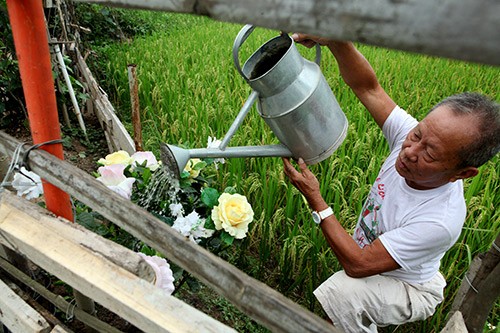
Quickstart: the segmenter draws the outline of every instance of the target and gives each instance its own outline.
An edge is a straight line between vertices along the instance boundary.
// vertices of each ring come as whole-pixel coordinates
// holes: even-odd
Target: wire
[[[478,293],[478,291],[472,284],[467,275],[465,275],[465,279],[469,285],[473,290],[474,291],[477,293]]]
[[[27,162],[28,156],[30,152],[34,149],[38,149],[40,147],[44,145],[51,144],[55,144],[64,142],[60,139],[54,139],[56,140],[51,140],[33,145],[28,148],[24,153],[23,155],[22,166],[23,166],[27,169],[25,170],[31,171],[31,170]]]
[[[492,249],[493,248],[498,252],[500,252],[500,247],[494,242],[496,241],[493,241],[492,245]]]

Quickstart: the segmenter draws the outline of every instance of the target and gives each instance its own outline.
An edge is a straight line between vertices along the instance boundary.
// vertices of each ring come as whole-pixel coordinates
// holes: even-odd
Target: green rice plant
[[[192,148],[206,147],[208,135],[222,139],[252,90],[235,70],[232,58],[232,43],[242,25],[217,22],[206,18],[171,14],[172,20],[179,23],[179,27],[157,32],[152,36],[137,39],[128,44],[115,44],[100,50],[100,54],[108,59],[105,86],[123,122],[130,128],[130,107],[127,76],[127,63],[137,64],[144,145],[145,149],[158,153],[160,143],[165,142]],[[227,160],[213,174],[220,188],[231,186],[247,196],[255,211],[255,219],[243,249],[233,260],[240,267],[301,304],[321,314],[311,292],[335,271],[341,268],[317,226],[312,223],[308,206],[301,195],[283,176],[281,158],[248,158]],[[389,150],[381,132],[363,106],[341,79],[333,56],[324,50],[321,63],[322,70],[349,122],[348,135],[344,142],[330,158],[309,168],[318,176],[323,196],[347,231],[352,233],[365,198]],[[398,104],[418,119],[422,119],[433,105],[447,96],[464,91],[478,91],[499,100],[498,80],[499,68],[362,45],[357,45],[375,69],[382,85]],[[468,207],[468,215],[461,237],[443,259],[441,269],[448,282],[445,298],[433,317],[426,321],[396,328],[400,332],[421,332],[438,331],[443,325],[456,292],[473,257],[489,248],[500,229],[500,214],[496,208],[500,205],[499,156],[480,168],[480,175],[463,183]],[[253,107],[228,146],[263,145],[277,143],[277,139]],[[243,63],[260,45],[280,32],[257,28],[240,49],[240,56]],[[488,321],[494,324],[499,322],[500,305],[496,304]],[[298,45],[300,51],[307,59],[314,59],[314,51]]]

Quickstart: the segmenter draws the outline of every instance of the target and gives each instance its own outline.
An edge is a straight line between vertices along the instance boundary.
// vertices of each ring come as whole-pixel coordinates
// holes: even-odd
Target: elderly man
[[[313,218],[319,225],[344,270],[337,272],[315,290],[314,294],[333,323],[347,332],[377,332],[377,326],[395,325],[427,318],[434,313],[436,307],[443,299],[445,280],[439,272],[440,261],[444,254],[458,239],[466,216],[462,179],[476,176],[480,166],[496,155],[500,148],[500,113],[498,104],[479,94],[466,93],[449,97],[435,106],[420,123],[398,106],[381,87],[370,65],[351,43],[334,41],[301,34],[294,34],[293,39],[311,48],[316,42],[327,46],[336,58],[342,77],[370,113],[388,141],[391,152],[383,164],[363,208],[353,235],[347,233],[320,194],[319,182],[302,160],[298,160],[298,171],[288,159],[284,159],[284,170],[291,182],[304,195],[313,211]]]

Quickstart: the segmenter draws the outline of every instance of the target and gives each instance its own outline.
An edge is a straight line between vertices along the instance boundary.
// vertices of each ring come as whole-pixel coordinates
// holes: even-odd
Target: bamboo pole
[[[341,0],[282,0],[278,1],[260,0],[178,0],[174,1],[154,0],[74,0],[78,2],[96,3],[100,5],[194,14],[207,16],[219,21],[260,26],[280,31],[301,32],[320,36],[424,54],[476,62],[500,66],[500,35],[498,31],[498,19],[500,15],[500,0],[428,0],[410,1],[366,0],[347,1]]]
[[[67,87],[74,110],[76,116],[79,124],[82,130],[87,141],[88,141],[88,138],[84,121],[72,84],[67,70],[64,61],[60,48],[58,44],[54,43],[53,48],[57,58],[58,63]]]

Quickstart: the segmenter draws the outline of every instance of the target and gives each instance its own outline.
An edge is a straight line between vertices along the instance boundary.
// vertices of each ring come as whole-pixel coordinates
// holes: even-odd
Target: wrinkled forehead
[[[430,112],[417,126],[428,134],[437,137],[446,144],[450,144],[454,141],[458,141],[464,144],[476,139],[480,131],[479,121],[473,114],[458,114],[448,107],[443,105]]]

